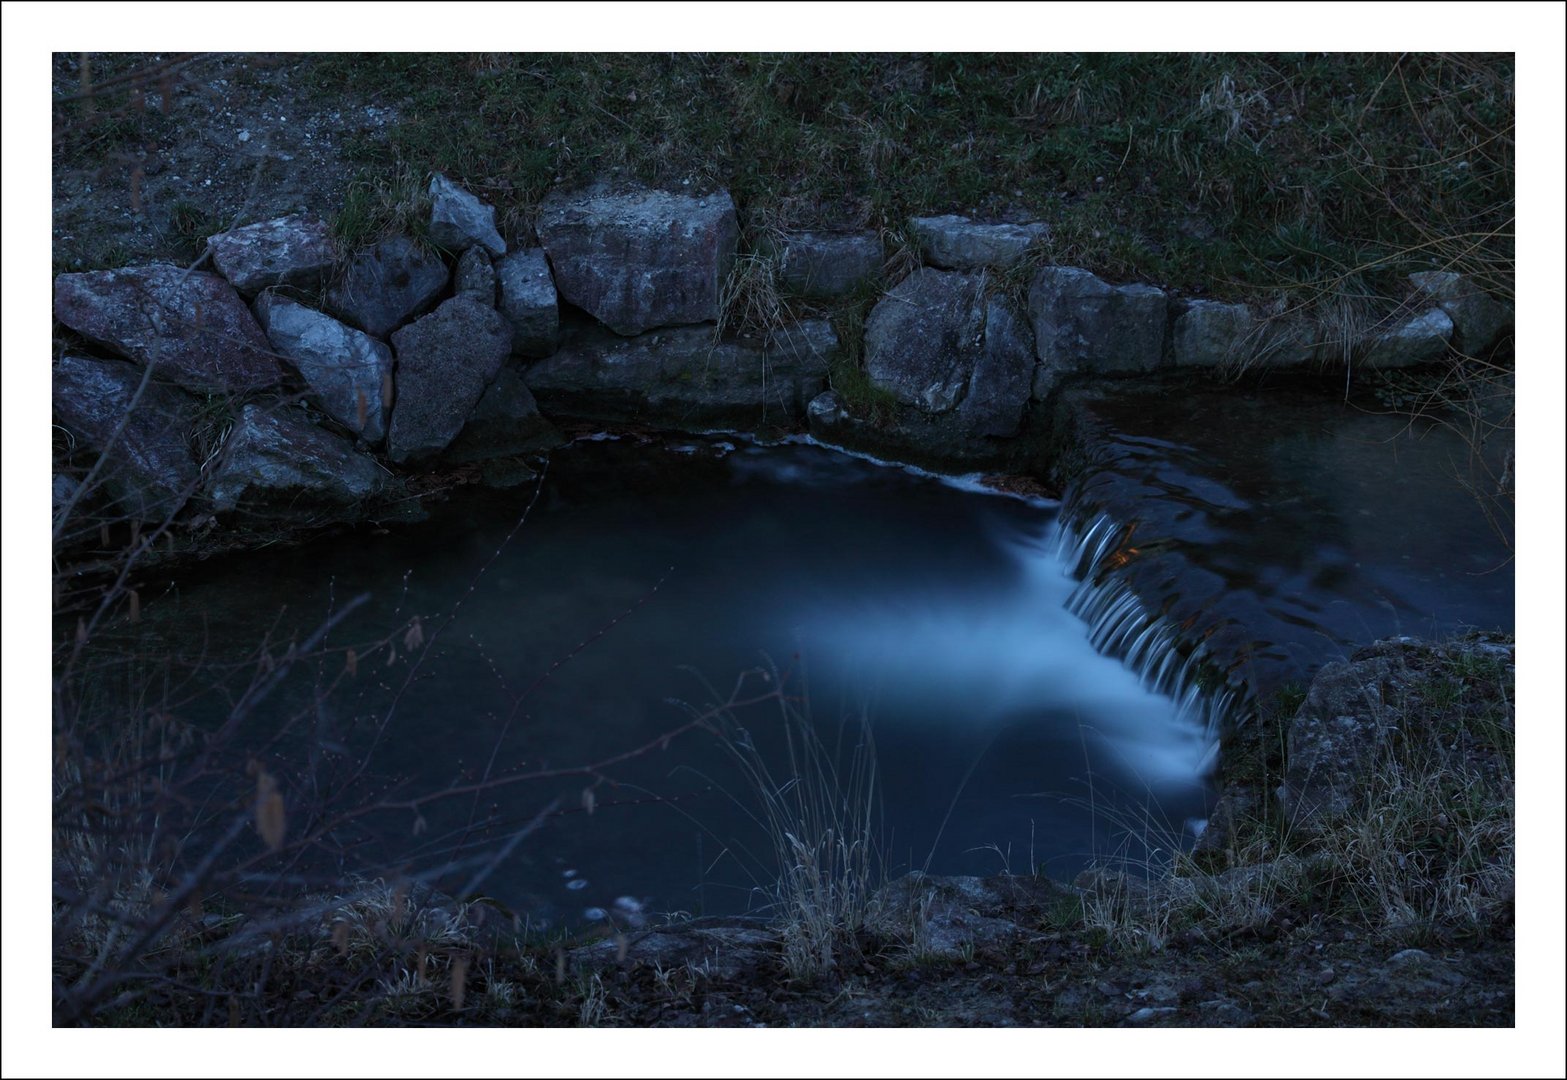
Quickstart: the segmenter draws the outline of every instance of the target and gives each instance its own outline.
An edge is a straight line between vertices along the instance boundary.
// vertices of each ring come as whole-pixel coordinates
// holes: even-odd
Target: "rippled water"
[[[647,910],[732,911],[758,907],[774,871],[753,792],[724,743],[706,730],[682,731],[694,706],[778,687],[746,672],[768,671],[845,766],[869,729],[879,774],[879,843],[891,872],[982,873],[1038,869],[1066,878],[1094,857],[1182,843],[1187,821],[1204,816],[1213,743],[1202,704],[1151,691],[1148,673],[1094,648],[1074,532],[1060,533],[1056,505],[985,494],[806,444],[759,447],[708,439],[682,443],[582,442],[556,455],[524,523],[533,488],[463,494],[423,526],[249,557],[187,574],[144,604],[144,622],[181,650],[252,657],[262,627],[279,643],[307,631],[347,597],[367,590],[373,599],[333,632],[331,662],[299,672],[257,720],[256,745],[295,712],[310,719],[265,753],[286,782],[300,784],[310,761],[369,765],[354,797],[405,800],[460,785],[607,761],[597,775],[535,780],[358,819],[336,858],[339,874],[459,863],[438,884],[458,889],[487,867],[478,889],[538,923],[641,919]],[[1224,632],[1299,678],[1336,649],[1393,629],[1424,633],[1466,620],[1511,625],[1510,576],[1473,577],[1486,559],[1452,517],[1465,498],[1423,476],[1424,496],[1411,493],[1408,449],[1391,475],[1367,466],[1381,450],[1353,427],[1251,442],[1240,466],[1209,447],[1203,422],[1185,432],[1135,411],[1078,503],[1084,523],[1103,513],[1161,555],[1119,558],[1087,592],[1132,582],[1153,614],[1222,643]],[[777,701],[737,710],[729,730],[787,776]],[[1323,483],[1324,472],[1346,468],[1362,483]],[[361,658],[351,679],[340,668],[349,642]],[[222,715],[212,696],[189,707]],[[1119,532],[1110,554],[1137,548]],[[396,658],[370,643],[390,637]]]

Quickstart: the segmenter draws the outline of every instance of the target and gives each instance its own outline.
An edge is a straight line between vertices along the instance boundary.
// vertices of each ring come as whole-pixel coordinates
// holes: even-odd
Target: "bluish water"
[[[144,594],[143,623],[188,657],[241,658],[237,678],[250,670],[265,627],[276,655],[356,593],[372,599],[332,632],[324,658],[300,668],[244,734],[298,805],[395,806],[326,822],[333,874],[430,873],[439,887],[493,896],[535,924],[577,923],[632,908],[713,912],[760,908],[775,873],[757,794],[733,756],[737,736],[785,779],[784,712],[809,713],[831,760],[844,768],[870,733],[877,771],[876,838],[889,873],[1074,872],[1099,855],[1144,858],[1187,839],[1185,822],[1205,816],[1213,701],[1161,673],[1193,630],[1222,658],[1223,628],[1297,678],[1353,641],[1471,621],[1510,626],[1510,577],[1447,587],[1487,558],[1468,531],[1445,540],[1468,496],[1422,475],[1418,498],[1400,473],[1322,494],[1322,468],[1346,436],[1328,426],[1305,442],[1273,420],[1266,466],[1239,468],[1188,432],[1149,436],[1133,420],[1083,502],[1083,517],[1122,514],[1096,560],[1084,560],[1081,532],[1061,529],[1056,505],[985,494],[809,445],[735,446],[722,440],[581,442],[555,455],[540,487],[462,493],[425,525],[230,560]],[[689,719],[733,694],[764,699],[723,717],[728,741]],[[217,718],[226,703],[196,691],[185,708]],[[1174,630],[1166,639],[1143,633],[1151,619]],[[1091,563],[1099,579],[1083,587],[1074,576]],[[1124,619],[1129,604],[1141,605],[1142,630]]]

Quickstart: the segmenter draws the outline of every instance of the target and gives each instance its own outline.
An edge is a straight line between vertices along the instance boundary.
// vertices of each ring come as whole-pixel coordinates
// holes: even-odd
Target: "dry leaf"
[[[350,677],[356,676],[357,672],[357,664],[358,660],[356,650],[349,648],[346,653],[345,660],[345,670]]]
[[[349,927],[346,921],[339,921],[334,924],[332,935],[332,943],[342,956],[348,952]]]
[[[256,816],[258,832],[271,851],[277,851],[282,847],[286,831],[286,820],[283,796],[277,787],[276,780],[264,770],[257,774],[257,801]]]
[[[421,620],[418,616],[414,616],[404,637],[403,642],[405,649],[410,652],[422,646],[424,642]]]
[[[451,976],[450,995],[453,1009],[460,1011],[464,1004],[468,961],[467,957],[458,957],[453,962],[451,970]]]
[[[594,813],[596,806],[596,797],[592,787],[583,789],[581,798],[581,802],[584,810],[590,815]]]
[[[133,589],[128,591],[128,620],[133,624],[138,623],[140,616],[140,609],[139,594],[137,590]]]
[[[383,376],[381,386],[381,402],[383,409],[391,409],[394,398],[394,383],[392,374],[389,370]]]
[[[389,646],[389,654],[385,665],[389,667],[395,663],[397,656],[395,645]]]

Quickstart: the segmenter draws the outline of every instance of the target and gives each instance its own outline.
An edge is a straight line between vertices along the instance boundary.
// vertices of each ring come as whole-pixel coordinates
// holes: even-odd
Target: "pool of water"
[[[1071,532],[1056,504],[1001,496],[800,442],[766,447],[714,439],[581,441],[555,455],[538,486],[458,493],[425,524],[237,558],[144,589],[141,629],[204,678],[183,687],[183,713],[216,724],[240,684],[358,594],[370,596],[255,712],[241,738],[302,809],[290,829],[323,829],[315,875],[422,874],[444,889],[491,896],[535,925],[575,925],[639,911],[734,912],[763,908],[776,873],[766,796],[795,797],[826,773],[830,790],[865,792],[855,761],[875,763],[867,831],[888,873],[1046,872],[1066,879],[1096,857],[1147,859],[1186,841],[1206,811],[1214,738],[1200,700],[1180,702],[1091,641]],[[1104,406],[1117,431],[1073,503],[1080,521],[1106,514],[1128,531],[1089,589],[1132,588],[1161,620],[1241,656],[1274,681],[1303,679],[1321,662],[1386,632],[1445,633],[1466,623],[1511,627],[1511,574],[1468,495],[1446,475],[1439,441],[1395,442],[1341,410],[1280,415],[1202,400],[1182,410]],[[802,760],[797,736],[806,717],[822,747]],[[760,791],[748,762],[770,771]]]

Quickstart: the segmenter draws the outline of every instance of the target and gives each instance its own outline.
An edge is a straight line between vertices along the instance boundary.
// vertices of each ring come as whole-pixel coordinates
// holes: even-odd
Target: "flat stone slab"
[[[388,345],[325,314],[269,291],[257,299],[254,310],[274,349],[293,364],[329,415],[369,442],[376,443],[384,437],[392,396],[393,355]]]
[[[336,262],[336,248],[326,224],[320,220],[300,215],[292,215],[250,225],[208,237],[214,264],[222,275],[243,295],[250,297],[269,287],[286,286],[307,291],[317,289],[330,274]]]
[[[1018,264],[1033,244],[1050,235],[1049,227],[1043,223],[1007,224],[980,223],[958,215],[913,218],[910,223],[924,262],[941,269],[969,271],[987,268],[1006,269]]]
[[[811,320],[777,330],[765,340],[717,340],[711,326],[666,328],[628,339],[586,329],[570,337],[555,354],[529,367],[524,376],[545,414],[637,422],[680,428],[694,426],[759,426],[771,423],[794,424],[804,416],[806,404],[825,387],[829,365],[840,344],[830,325],[822,320]]]
[[[700,197],[653,190],[614,194],[594,191],[550,194],[539,208],[537,232],[553,268],[556,285],[562,297],[621,335],[632,336],[657,327],[717,321],[722,293],[737,248],[739,233],[733,200],[725,190]]]
[[[1035,333],[1038,358],[1046,371],[1054,377],[1077,371],[1101,374],[1142,373],[1156,369],[1163,360],[1168,300],[1163,290],[1144,284],[1112,285],[1080,268],[1053,266],[1040,268],[1029,290],[1028,307]]]
[[[54,282],[54,318],[92,342],[143,365],[156,363],[159,377],[201,393],[235,393],[277,385],[283,375],[263,332],[234,288],[220,276],[164,264],[156,264],[112,270],[59,275]]]
[[[817,298],[830,298],[850,294],[880,278],[883,262],[882,244],[879,235],[873,231],[850,233],[803,232],[788,234],[776,247],[779,278],[787,289],[799,295]]]

